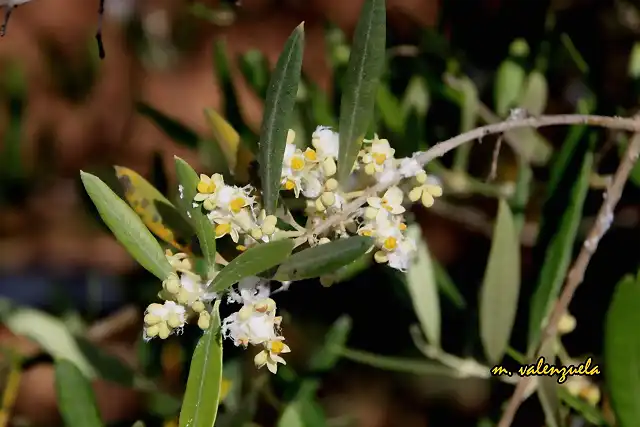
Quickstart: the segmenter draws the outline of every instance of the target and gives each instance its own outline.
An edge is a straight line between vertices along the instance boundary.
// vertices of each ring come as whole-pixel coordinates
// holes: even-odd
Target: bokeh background
[[[243,0],[239,3],[201,0],[197,10],[191,0],[107,0],[103,29],[106,59],[98,60],[94,37],[98,21],[98,0],[34,0],[14,10],[6,36],[0,40],[0,72],[4,76],[0,120],[3,175],[0,211],[0,294],[19,303],[49,311],[85,333],[94,343],[136,368],[153,365],[161,386],[180,395],[188,352],[178,338],[163,346],[141,343],[141,313],[159,285],[137,265],[89,211],[78,179],[80,170],[105,170],[113,165],[125,166],[156,182],[172,182],[173,155],[182,157],[199,170],[205,167],[197,152],[176,142],[135,108],[141,100],[198,132],[210,132],[202,109],[224,110],[226,102],[213,55],[215,41],[226,40],[241,123],[258,132],[263,104],[241,70],[240,56],[258,50],[274,65],[287,36],[301,21],[305,21],[306,44],[303,68],[306,78],[331,95],[335,86],[326,33],[327,22],[339,27],[350,39],[363,0]],[[425,72],[437,75],[446,67],[446,53],[437,60],[428,49],[436,45],[425,35],[434,33],[465,59],[465,69],[485,99],[491,99],[492,77],[515,37],[526,39],[534,52],[546,36],[549,11],[553,12],[555,34],[566,34],[572,44],[550,60],[548,113],[574,113],[578,99],[587,92],[596,94],[599,114],[634,113],[640,91],[628,74],[629,55],[640,33],[640,10],[633,0],[388,0],[388,46],[398,57],[388,76],[393,93],[401,94],[410,76]],[[352,416],[357,427],[475,426],[484,416],[494,416],[510,388],[491,387],[488,381],[398,374],[342,360],[332,372],[323,375],[319,398],[330,417]],[[326,289],[316,282],[300,283],[278,297],[288,317],[287,335],[293,349],[292,364],[303,364],[328,325],[345,312],[354,320],[349,346],[386,355],[416,355],[407,328],[416,321],[407,291],[393,286],[383,269],[373,267],[350,281]],[[477,295],[488,252],[495,198],[464,196],[451,205],[446,196],[432,210],[415,209],[434,258],[447,270],[467,303],[462,310],[443,298],[443,341],[448,352],[472,356],[477,353]],[[601,353],[603,316],[615,282],[638,266],[638,191],[631,187],[625,194],[615,226],[606,237],[571,308],[580,326],[565,342],[574,353]],[[54,426],[58,421],[52,366],[35,343],[1,328],[0,345],[35,358],[24,368],[12,407],[2,409],[27,425]],[[103,418],[113,425],[129,426],[137,419],[146,419],[149,426],[163,424],[140,393],[103,380],[94,384]],[[536,190],[529,206],[523,241],[523,274],[539,269],[532,251],[541,202]],[[443,136],[454,136],[459,112],[433,101],[426,124],[445,128]],[[494,140],[490,140],[471,155],[471,167],[481,178],[487,172]],[[601,174],[611,173],[617,163],[617,150],[602,139]],[[580,236],[584,236],[601,199],[596,191],[589,195]],[[525,408],[518,426],[541,426],[544,422],[538,408]],[[264,426],[274,425],[277,409],[262,403],[255,422]],[[516,163],[507,152],[499,165],[499,180],[514,178]],[[560,146],[567,129],[554,129],[543,132],[553,146]],[[11,95],[17,86],[25,91],[18,108]],[[536,172],[542,186],[549,173],[543,168]],[[9,151],[9,142],[18,140],[19,154]],[[586,71],[571,53],[571,45],[585,63]],[[532,289],[524,289],[523,307]]]

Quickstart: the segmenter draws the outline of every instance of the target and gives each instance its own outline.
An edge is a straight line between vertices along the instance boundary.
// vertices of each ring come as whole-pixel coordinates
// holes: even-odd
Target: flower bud
[[[434,205],[435,200],[433,196],[428,192],[427,191],[423,191],[421,201],[422,203],[425,207],[429,208]]]
[[[264,220],[262,226],[262,232],[267,235],[269,235],[273,234],[276,230],[277,221],[277,217],[273,215],[268,215]]]
[[[177,276],[178,275],[172,274],[163,283],[163,288],[168,292],[172,294],[177,294],[180,290],[180,282]]]
[[[178,294],[176,299],[179,305],[180,304],[184,305],[187,304],[189,301],[189,292],[183,289],[178,293]]]
[[[263,313],[272,311],[276,309],[276,304],[274,300],[270,298],[268,298],[264,300],[259,302],[254,305],[254,309],[256,312]]]
[[[209,328],[210,324],[210,314],[205,311],[200,313],[197,324],[199,328],[203,330],[207,330]]]
[[[571,314],[565,313],[561,318],[558,327],[558,333],[561,335],[567,334],[571,332],[575,329],[576,325],[576,320]]]
[[[259,240],[263,237],[263,233],[261,229],[257,228],[253,228],[250,233],[252,238],[256,239],[254,240]]]
[[[372,163],[370,163],[365,166],[364,170],[367,175],[374,175],[376,171],[375,169],[375,165]]]
[[[335,195],[333,192],[324,192],[321,197],[322,203],[326,206],[333,206],[336,200]]]
[[[254,312],[253,306],[245,305],[238,312],[238,317],[240,321],[245,321],[249,319],[250,319]]]
[[[321,200],[321,198],[317,198],[319,199],[316,199],[315,204],[316,210],[319,212],[324,212],[326,209]]]
[[[158,337],[161,339],[167,339],[169,336],[171,332],[167,324],[163,322],[157,325],[158,329]]]
[[[198,300],[194,302],[191,307],[194,312],[199,313],[203,311],[204,311],[205,307],[204,303],[202,301]]]
[[[386,263],[388,260],[388,258],[386,254],[382,251],[379,251],[374,254],[374,260],[378,263]]]
[[[335,191],[338,187],[338,183],[336,179],[332,178],[331,178],[327,180],[325,184],[325,189],[328,191]]]
[[[441,197],[443,193],[443,190],[441,186],[437,185],[425,185],[426,189],[429,193],[435,197]]]
[[[168,326],[173,329],[180,327],[182,324],[181,320],[177,314],[175,313],[171,313],[168,318],[167,321]]]
[[[260,368],[266,364],[268,359],[268,352],[264,350],[261,350],[254,358],[254,363],[257,368]]]
[[[145,333],[147,337],[152,338],[157,336],[159,332],[159,326],[157,325],[153,325],[155,326],[150,326],[145,329]]]
[[[323,171],[326,176],[332,176],[336,173],[337,169],[336,163],[335,162],[333,158],[329,157],[323,161]]]
[[[158,316],[150,313],[144,316],[144,323],[147,325],[152,326],[157,324],[161,322],[163,320]]]
[[[292,144],[294,142],[296,134],[294,130],[293,129],[289,129],[287,135],[286,143],[288,144]]]
[[[213,200],[209,199],[205,199],[202,205],[204,209],[210,211],[215,209],[215,204]]]
[[[420,171],[415,176],[416,181],[420,184],[424,184],[425,183],[427,179],[427,175],[425,171]]]

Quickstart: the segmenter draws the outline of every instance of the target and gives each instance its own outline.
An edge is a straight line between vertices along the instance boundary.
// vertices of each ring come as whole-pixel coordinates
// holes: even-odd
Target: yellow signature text
[[[584,362],[577,365],[565,365],[557,366],[547,363],[544,357],[540,357],[535,364],[531,364],[523,365],[518,368],[517,373],[520,377],[539,376],[557,376],[557,382],[560,384],[564,383],[569,376],[591,376],[600,375],[600,370],[598,365],[593,363],[591,358],[587,358]],[[513,373],[499,364],[490,369],[493,376],[513,376]]]

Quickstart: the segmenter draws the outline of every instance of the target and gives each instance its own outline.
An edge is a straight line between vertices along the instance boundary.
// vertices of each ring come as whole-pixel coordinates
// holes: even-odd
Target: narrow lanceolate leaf
[[[344,183],[351,173],[363,140],[373,115],[375,99],[380,78],[384,67],[386,39],[386,11],[385,0],[365,0],[356,28],[344,82],[344,91],[341,99],[339,125],[339,142],[338,175],[339,182]]]
[[[526,77],[525,71],[521,66],[511,59],[506,59],[499,67],[497,71],[494,92],[494,96],[495,110],[498,116],[505,118],[509,113],[510,108],[513,108],[521,95]]]
[[[55,379],[58,407],[64,423],[68,427],[103,427],[97,406],[93,390],[89,381],[73,362],[63,359],[58,359],[55,363]]]
[[[618,427],[634,427],[640,425],[640,336],[636,327],[640,322],[640,283],[635,277],[627,276],[618,283],[606,317],[604,345],[605,364],[607,368],[605,377],[608,390]]]
[[[478,90],[474,82],[469,77],[465,76],[460,79],[461,105],[460,133],[468,132],[475,127],[478,117],[478,113],[480,104],[479,99]]]
[[[526,80],[519,104],[519,106],[527,110],[530,115],[537,116],[543,114],[546,108],[548,99],[548,85],[545,76],[539,70],[534,70],[527,76]]]
[[[237,131],[216,111],[210,108],[205,108],[205,116],[209,125],[212,135],[215,141],[221,149],[228,165],[228,168],[232,174],[236,172],[235,171],[237,160],[237,154],[240,147],[240,137]]]
[[[561,410],[560,399],[558,394],[559,386],[557,379],[550,376],[541,376],[534,379],[538,382],[536,390],[544,413],[547,427],[558,427],[562,426],[560,408]],[[555,352],[556,344],[555,340],[549,340],[542,348],[540,353],[550,365],[557,365]]]
[[[589,152],[585,156],[580,173],[573,186],[569,203],[562,216],[560,227],[551,242],[546,254],[536,289],[532,297],[529,324],[529,347],[536,346],[540,331],[549,315],[553,302],[558,297],[562,284],[567,273],[572,256],[574,244],[582,215],[583,206],[589,187],[589,178],[592,170],[593,154]]]
[[[188,238],[186,231],[188,226],[170,201],[145,179],[134,171],[125,167],[115,166],[116,175],[123,188],[125,199],[140,217],[145,225],[157,236],[177,249],[184,252],[189,250],[187,246]]]
[[[189,164],[179,157],[175,157],[175,162],[176,172],[180,186],[179,201],[181,208],[196,231],[200,247],[207,265],[207,271],[210,276],[215,270],[216,249],[215,230],[212,224],[203,211],[201,206],[193,207],[193,200],[197,192],[197,186],[199,181],[199,177]]]
[[[436,346],[440,346],[441,326],[441,315],[439,298],[434,268],[427,245],[422,236],[421,230],[419,226],[411,226],[407,232],[407,237],[413,239],[417,244],[417,252],[406,274],[406,280],[408,289],[411,296],[413,306],[423,332],[432,345]]]
[[[350,317],[343,315],[335,321],[325,336],[324,342],[322,348],[314,352],[309,363],[310,370],[317,372],[326,372],[334,368],[340,358],[341,352],[345,347],[347,343],[348,337],[352,327],[352,322]]]
[[[223,359],[219,307],[220,302],[217,300],[211,313],[211,322],[210,326],[200,339],[194,351],[190,366],[187,384],[179,419],[179,427],[213,427],[216,420],[220,398],[223,373],[222,361]]]
[[[174,141],[178,143],[192,148],[196,148],[200,137],[196,132],[177,120],[171,117],[149,105],[143,102],[138,102],[136,105],[137,110],[140,114],[145,116],[149,119],[162,131]]]
[[[487,359],[492,364],[496,364],[501,360],[508,345],[517,309],[518,297],[520,286],[520,250],[518,234],[515,227],[513,215],[506,201],[500,199],[499,205],[490,252],[483,281],[480,298],[480,334]]]
[[[165,279],[173,270],[159,244],[137,214],[103,182],[96,176],[81,171],[81,179],[86,190],[97,209],[101,217],[117,239],[128,251],[135,260],[161,280]]]
[[[290,255],[294,247],[294,240],[287,239],[261,244],[249,249],[231,261],[228,265],[223,268],[215,278],[212,284],[216,292],[223,291],[239,281],[243,278],[256,275],[280,264]]]
[[[284,281],[294,281],[319,277],[324,274],[330,273],[356,260],[368,250],[371,248],[374,242],[369,237],[357,236],[345,239],[341,239],[301,251],[293,255],[280,265],[274,277],[275,280]]]
[[[268,214],[275,214],[280,187],[282,167],[287,136],[300,80],[301,69],[304,45],[304,27],[301,23],[292,33],[286,43],[284,49],[279,58],[268,88],[261,130],[259,149],[260,176],[262,185],[264,206]]]

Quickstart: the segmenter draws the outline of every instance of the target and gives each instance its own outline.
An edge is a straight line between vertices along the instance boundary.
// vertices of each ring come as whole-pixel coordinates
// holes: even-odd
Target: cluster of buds
[[[192,269],[192,262],[186,254],[167,251],[166,256],[175,271],[162,283],[163,289],[157,296],[165,302],[163,304],[155,303],[150,304],[145,312],[143,336],[146,341],[155,338],[166,339],[173,334],[180,334],[190,319],[197,317],[197,325],[204,330],[210,328],[212,302],[222,297],[209,289],[212,280],[205,282]],[[240,303],[243,307],[222,320],[222,333],[225,338],[231,339],[236,346],[256,345],[263,347],[255,358],[255,363],[258,368],[265,366],[273,373],[277,373],[277,364],[287,364],[280,354],[291,352],[289,348],[284,342],[280,327],[281,317],[276,315],[276,303],[270,296],[269,281],[255,277],[249,277],[242,280],[235,289],[227,291],[227,303]]]

